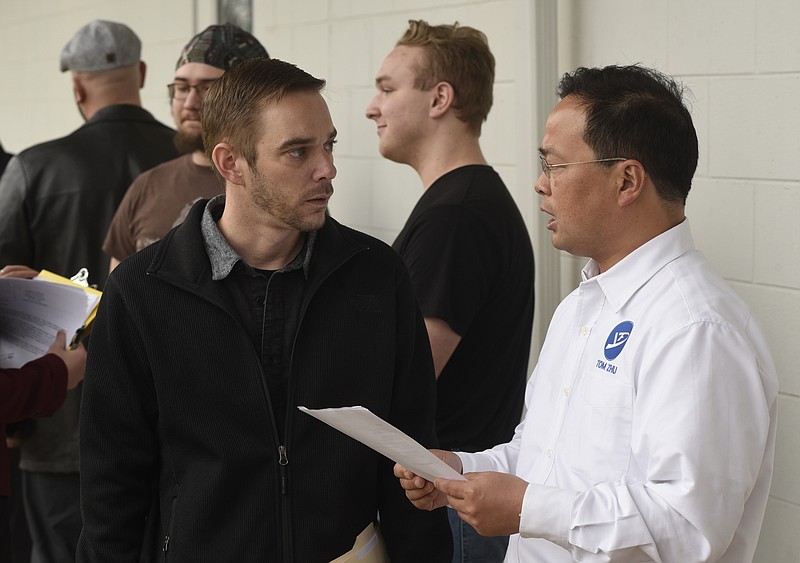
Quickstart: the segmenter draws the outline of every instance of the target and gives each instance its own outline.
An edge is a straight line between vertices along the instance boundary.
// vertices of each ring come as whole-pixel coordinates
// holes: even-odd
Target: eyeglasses
[[[187,82],[181,81],[175,82],[167,85],[170,99],[185,100],[189,95],[189,94],[193,88],[198,96],[202,98],[215,80],[204,80],[194,85],[192,85]]]
[[[549,180],[550,179],[551,171],[556,168],[560,168],[572,165],[593,163],[621,161],[629,160],[627,158],[617,157],[583,161],[553,164],[549,163],[543,155],[538,155],[541,163],[541,170]]]

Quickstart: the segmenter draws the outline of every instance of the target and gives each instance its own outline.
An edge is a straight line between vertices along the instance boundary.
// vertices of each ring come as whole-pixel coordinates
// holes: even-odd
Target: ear
[[[80,105],[86,101],[86,91],[84,86],[78,77],[73,72],[72,77],[72,87],[74,96],[76,103]]]
[[[431,103],[431,107],[429,113],[430,117],[435,118],[440,117],[448,111],[454,102],[455,94],[454,89],[451,84],[444,82],[440,82],[434,86],[432,90],[433,95]]]
[[[214,148],[211,155],[213,163],[220,174],[227,182],[236,185],[244,186],[244,176],[240,163],[244,163],[244,159],[240,159],[231,146],[226,143],[219,143]]]
[[[624,207],[633,203],[641,196],[647,183],[647,174],[642,164],[636,160],[628,160],[623,163],[622,171],[617,179],[618,189],[617,196],[619,207]]]
[[[146,63],[144,61],[140,61],[139,64],[139,69],[140,81],[139,88],[141,89],[144,87],[146,75],[147,67]]]

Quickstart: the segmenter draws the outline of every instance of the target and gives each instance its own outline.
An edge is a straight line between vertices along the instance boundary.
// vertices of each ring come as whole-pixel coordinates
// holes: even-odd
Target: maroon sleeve
[[[50,415],[60,407],[66,397],[67,377],[67,368],[62,359],[53,354],[49,354],[30,362],[18,369],[0,369],[0,425],[30,418]]]

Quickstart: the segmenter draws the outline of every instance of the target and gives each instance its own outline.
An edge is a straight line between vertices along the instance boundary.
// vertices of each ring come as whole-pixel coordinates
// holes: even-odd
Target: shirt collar
[[[241,261],[249,270],[253,270],[230,245],[219,230],[217,223],[223,212],[225,203],[225,194],[220,194],[207,202],[201,222],[201,232],[204,240],[204,244],[212,269],[212,280],[217,281],[224,279],[230,274],[236,264]],[[296,257],[288,264],[277,272],[284,272],[296,270],[302,268],[305,277],[308,278],[313,248],[316,237],[316,230],[307,234],[303,247]]]
[[[659,271],[672,261],[695,248],[688,219],[684,219],[681,223],[652,239],[635,250],[607,271],[600,275],[598,264],[592,258],[581,271],[582,283],[594,282],[599,285],[615,312],[619,311],[640,288]]]

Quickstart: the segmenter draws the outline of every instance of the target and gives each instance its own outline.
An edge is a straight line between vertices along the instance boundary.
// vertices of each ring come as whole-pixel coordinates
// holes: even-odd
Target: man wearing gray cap
[[[168,87],[173,116],[177,127],[175,142],[183,156],[155,167],[137,178],[126,193],[112,221],[102,249],[111,257],[110,269],[114,269],[119,262],[163,237],[170,229],[182,223],[192,204],[200,199],[209,199],[223,192],[223,185],[214,175],[210,162],[204,153],[200,125],[200,112],[205,91],[226,71],[244,60],[254,58],[268,58],[268,53],[255,37],[235,25],[212,25],[193,37],[183,49],[176,65],[174,80]]]
[[[174,132],[141,107],[139,91],[144,82],[146,66],[140,59],[141,42],[134,32],[124,24],[96,19],[81,28],[64,47],[60,59],[61,71],[71,71],[74,100],[86,123],[68,136],[31,147],[12,159],[0,181],[0,265],[25,264],[36,270],[46,269],[69,277],[85,266],[89,270],[89,282],[103,288],[109,264],[100,247],[111,219],[128,186],[139,173],[178,155],[172,141]],[[32,562],[72,562],[81,526],[79,501],[78,416],[81,386],[68,393],[65,403],[51,418],[38,419],[29,434],[22,436],[21,463],[24,498],[33,544]]]

